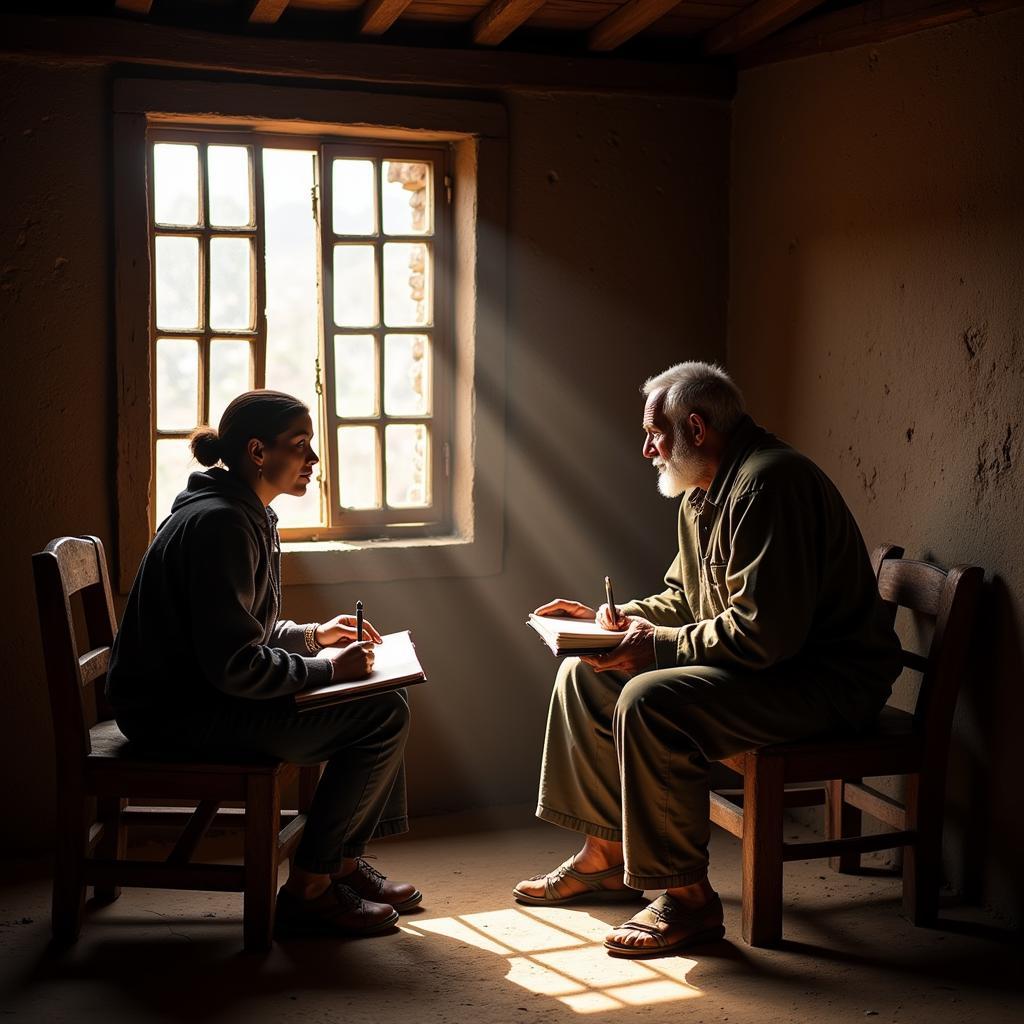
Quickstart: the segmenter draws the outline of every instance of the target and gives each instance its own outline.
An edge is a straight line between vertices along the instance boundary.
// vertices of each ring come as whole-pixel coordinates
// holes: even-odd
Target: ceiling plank
[[[248,19],[251,24],[275,24],[280,18],[288,4],[290,0],[256,0]]]
[[[152,6],[153,0],[116,0],[116,7],[121,10],[133,13],[145,15],[149,14]]]
[[[704,35],[703,44],[705,52],[712,55],[732,54],[761,40],[821,4],[824,0],[758,0],[754,4],[716,26]]]
[[[410,4],[411,0],[368,0],[363,7],[360,20],[360,32],[364,35],[381,35],[389,29]]]
[[[0,53],[25,54],[103,66],[119,63],[337,81],[347,81],[416,87],[430,85],[496,89],[681,96],[729,100],[735,93],[735,70],[725,62],[683,63],[508,52],[501,50],[448,49],[345,42],[328,39],[300,40],[262,38],[251,35],[231,36],[229,46],[221,34],[114,17],[63,16],[58,18],[0,13]]]
[[[500,44],[510,34],[521,25],[547,1],[545,0],[494,0],[477,16],[473,23],[472,32],[473,42],[478,45],[492,46]]]
[[[869,0],[864,3],[818,16],[769,38],[738,55],[739,66],[744,68],[884,41],[920,31],[1023,6],[1024,0],[948,0],[924,5],[918,0]]]
[[[629,0],[624,5],[609,15],[590,30],[587,41],[589,50],[605,52],[613,50],[656,21],[679,4],[680,0]]]

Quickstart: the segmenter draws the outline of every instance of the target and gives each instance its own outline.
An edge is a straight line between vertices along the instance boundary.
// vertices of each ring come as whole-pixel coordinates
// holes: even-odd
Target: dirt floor
[[[204,1022],[473,1022],[666,1021],[777,1024],[792,1021],[984,1022],[990,1024],[1024,1020],[1020,944],[978,913],[948,908],[938,929],[916,929],[899,915],[899,879],[877,867],[858,877],[834,875],[821,861],[786,866],[785,943],[779,950],[750,950],[739,938],[739,845],[733,838],[715,829],[712,878],[726,905],[727,939],[677,957],[640,962],[609,959],[600,943],[608,927],[629,915],[620,907],[525,908],[512,903],[509,890],[518,879],[553,866],[574,850],[574,836],[533,820],[525,807],[420,822],[411,836],[378,844],[376,864],[393,878],[415,880],[425,893],[423,906],[390,935],[356,941],[307,939],[279,943],[265,957],[241,952],[240,895],[127,890],[114,905],[90,909],[78,944],[64,953],[50,950],[46,865],[11,865],[0,893],[0,1016],[10,1021],[130,1023],[141,1021]]]

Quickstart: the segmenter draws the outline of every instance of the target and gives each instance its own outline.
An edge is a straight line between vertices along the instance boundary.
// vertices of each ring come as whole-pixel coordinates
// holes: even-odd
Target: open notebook
[[[369,676],[363,679],[335,683],[299,692],[293,696],[299,711],[331,705],[427,681],[421,666],[409,631],[383,635],[381,644],[374,647],[374,667]]]
[[[540,636],[543,641],[557,657],[603,653],[618,645],[625,635],[625,631],[611,631],[603,628],[593,621],[561,616],[539,616],[531,613],[527,622]]]

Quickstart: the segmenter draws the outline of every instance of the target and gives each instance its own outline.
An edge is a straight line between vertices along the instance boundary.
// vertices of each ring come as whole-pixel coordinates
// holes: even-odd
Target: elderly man
[[[668,498],[680,497],[677,551],[660,594],[596,611],[575,601],[554,600],[536,612],[594,619],[606,627],[627,630],[622,643],[605,655],[563,661],[554,684],[541,771],[538,817],[583,834],[583,846],[568,862],[516,885],[514,897],[529,904],[562,904],[579,899],[638,899],[646,889],[665,889],[665,894],[609,934],[604,945],[617,956],[663,955],[724,934],[722,904],[708,881],[709,763],[756,747],[829,732],[855,733],[874,722],[900,670],[898,641],[885,616],[861,533],[836,487],[816,465],[745,416],[741,393],[724,371],[714,365],[686,361],[647,381],[643,453],[657,470],[659,491]]]

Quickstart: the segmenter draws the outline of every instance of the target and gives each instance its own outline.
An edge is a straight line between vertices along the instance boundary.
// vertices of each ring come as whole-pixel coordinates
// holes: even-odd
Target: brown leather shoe
[[[422,899],[422,893],[412,883],[391,882],[379,871],[370,865],[365,859],[359,857],[355,871],[335,879],[350,888],[365,900],[370,900],[391,905],[398,912],[408,911],[420,903]]]
[[[329,933],[353,937],[373,935],[392,930],[398,919],[398,913],[391,905],[365,900],[349,886],[335,881],[318,897],[308,900],[299,899],[283,886],[278,894],[276,918],[276,927],[283,932],[308,932]]]

